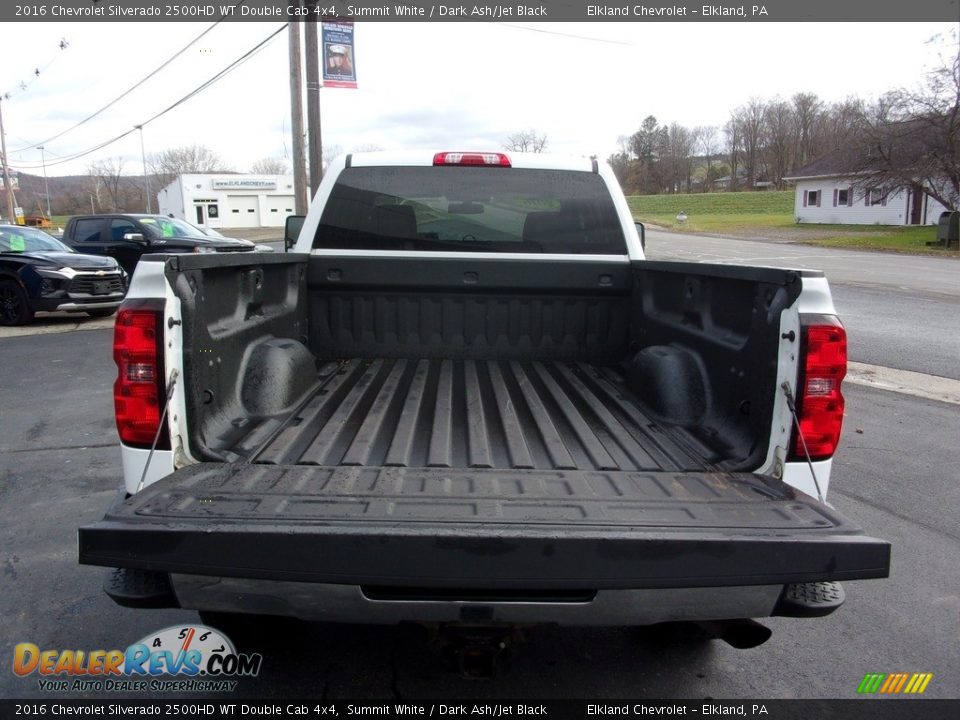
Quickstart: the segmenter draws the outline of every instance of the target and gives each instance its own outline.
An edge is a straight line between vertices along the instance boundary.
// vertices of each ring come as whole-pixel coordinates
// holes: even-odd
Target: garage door
[[[259,203],[259,196],[245,196],[227,195],[225,212],[222,213],[223,227],[261,227],[258,209]]]
[[[294,196],[291,195],[287,196],[268,196],[264,198],[264,203],[265,217],[262,218],[262,224],[266,227],[280,227],[284,226],[286,217],[290,215],[294,214]]]

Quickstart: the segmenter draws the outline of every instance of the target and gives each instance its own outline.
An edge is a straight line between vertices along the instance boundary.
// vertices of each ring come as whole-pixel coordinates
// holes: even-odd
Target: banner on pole
[[[354,24],[350,21],[323,21],[322,26],[323,82],[324,87],[357,88],[354,47]]]

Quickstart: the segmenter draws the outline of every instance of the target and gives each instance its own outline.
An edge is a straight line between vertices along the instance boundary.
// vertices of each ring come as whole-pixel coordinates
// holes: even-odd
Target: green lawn
[[[936,226],[897,226],[891,227],[854,225],[816,225],[799,227],[804,230],[808,227],[812,230],[828,234],[801,240],[814,245],[830,247],[840,247],[941,255],[951,255],[960,257],[960,253],[927,246],[927,242],[936,240]]]

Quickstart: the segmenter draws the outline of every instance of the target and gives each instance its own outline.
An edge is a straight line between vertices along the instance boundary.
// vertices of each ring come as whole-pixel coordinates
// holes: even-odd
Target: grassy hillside
[[[693,232],[727,232],[734,233],[746,229],[760,227],[785,227],[794,225],[794,193],[790,191],[770,191],[766,192],[740,192],[631,196],[626,199],[635,219],[661,227],[687,230]],[[686,222],[680,224],[676,215],[682,211],[688,216]]]
[[[631,196],[627,198],[629,207],[635,216],[648,215],[671,215],[675,218],[676,214],[682,210],[689,216],[728,214],[736,213],[745,214],[793,214],[794,204],[794,191],[770,191],[768,192],[738,192]]]

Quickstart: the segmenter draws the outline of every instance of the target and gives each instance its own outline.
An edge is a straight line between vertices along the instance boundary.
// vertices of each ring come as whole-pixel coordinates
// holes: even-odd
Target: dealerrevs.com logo
[[[145,637],[123,650],[42,650],[34,643],[20,643],[14,648],[13,672],[23,678],[37,674],[40,691],[107,691],[134,692],[177,691],[219,692],[235,690],[237,684],[236,677],[253,677],[258,675],[262,662],[262,655],[237,653],[230,639],[216,629],[200,625],[171,626]]]

